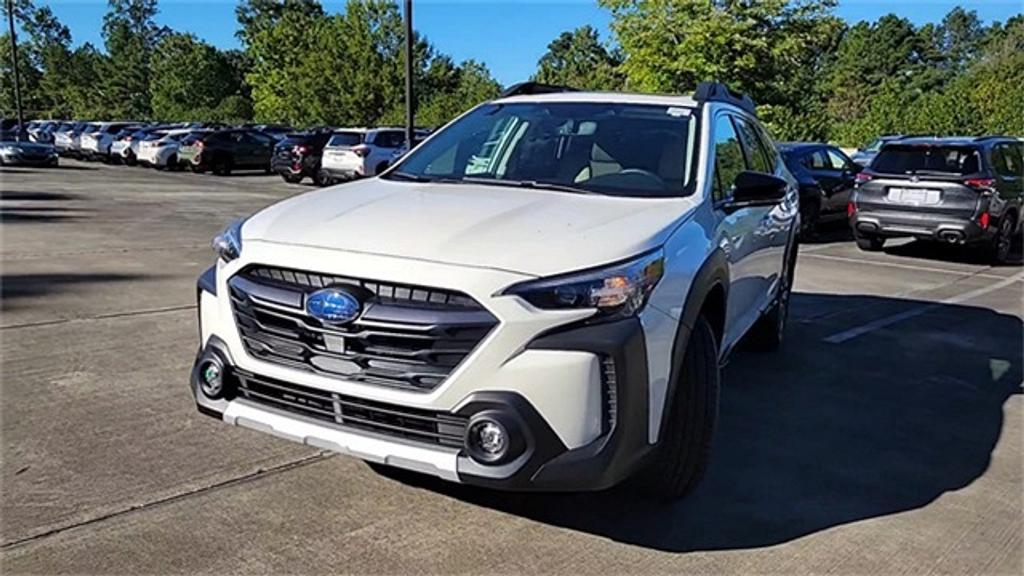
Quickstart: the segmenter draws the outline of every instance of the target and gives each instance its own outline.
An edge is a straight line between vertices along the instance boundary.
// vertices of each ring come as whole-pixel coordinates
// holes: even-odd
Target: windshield
[[[389,177],[529,187],[635,197],[660,197],[684,195],[691,180],[691,153],[694,134],[689,109],[655,105],[550,102],[538,103],[488,104],[478,108],[414,149]]]
[[[894,174],[905,174],[928,173],[944,175],[970,175],[980,171],[980,157],[976,148],[967,146],[941,145],[901,145],[886,145],[872,163],[870,168],[876,172]]]

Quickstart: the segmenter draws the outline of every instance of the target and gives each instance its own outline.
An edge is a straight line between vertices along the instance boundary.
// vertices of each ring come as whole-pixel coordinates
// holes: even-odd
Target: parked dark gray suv
[[[974,138],[908,138],[885,145],[868,168],[857,175],[857,185],[847,211],[858,246],[865,250],[880,250],[887,238],[907,236],[956,244],[968,244],[986,250],[993,262],[1007,261],[1012,242],[1019,228],[1024,182],[1024,144],[1014,138],[995,136]]]

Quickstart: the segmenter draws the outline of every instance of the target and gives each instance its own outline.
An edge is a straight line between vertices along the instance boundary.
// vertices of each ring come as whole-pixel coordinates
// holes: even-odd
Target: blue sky
[[[607,39],[610,15],[591,0],[414,0],[414,26],[442,52],[449,54],[458,61],[473,58],[484,62],[500,82],[508,84],[526,79],[535,69],[536,62],[550,41],[561,32],[585,24],[596,26]],[[849,21],[874,20],[885,13],[894,12],[918,24],[940,20],[955,5],[970,6],[984,21],[1003,20],[1024,10],[1024,0],[980,0],[971,1],[941,0],[840,0],[838,15]],[[179,31],[190,32],[220,48],[238,47],[234,9],[237,0],[159,0],[158,22]],[[75,44],[87,42],[102,46],[100,31],[106,8],[106,0],[35,0],[40,4],[48,4],[63,23],[70,27]],[[324,0],[327,11],[339,11],[345,3],[340,0]]]

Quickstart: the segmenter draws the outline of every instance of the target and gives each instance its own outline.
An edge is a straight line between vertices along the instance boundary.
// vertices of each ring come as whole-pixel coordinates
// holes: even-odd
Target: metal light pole
[[[407,146],[407,150],[411,150],[413,146],[414,132],[414,104],[413,71],[413,36],[412,13],[412,0],[404,0],[405,47],[405,88],[406,110],[405,134]]]
[[[11,55],[14,84],[14,90],[17,120],[18,122],[17,127],[16,140],[21,140],[23,127],[23,116],[20,89],[20,78],[18,66],[17,49],[17,42],[14,24],[14,13],[13,0],[6,0],[6,6],[11,44]]]

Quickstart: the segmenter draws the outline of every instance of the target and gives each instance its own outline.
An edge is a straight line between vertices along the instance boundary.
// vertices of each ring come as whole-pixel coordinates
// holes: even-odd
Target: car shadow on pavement
[[[884,248],[885,253],[896,256],[928,260],[983,265],[988,265],[990,262],[985,251],[974,246],[949,245],[930,241],[915,240],[911,242]],[[1021,266],[1023,261],[1020,246],[1018,242],[1011,252],[1009,261],[1004,265],[1008,266]]]
[[[537,494],[488,491],[407,475],[397,478],[457,499],[546,523],[653,549],[675,552],[746,549],[772,546],[845,524],[925,507],[942,494],[967,487],[985,472],[1003,428],[1003,405],[1010,396],[1021,393],[1022,319],[983,308],[864,296],[794,294],[792,320],[782,350],[774,354],[738,352],[723,373],[720,414],[711,465],[701,485],[685,500],[666,504],[638,497],[628,486],[594,494]],[[876,332],[833,345],[823,338],[884,315],[929,307],[926,311]]]
[[[75,219],[83,217],[88,211],[78,208],[65,206],[63,202],[77,200],[77,196],[69,194],[38,191],[26,191],[4,190],[0,194],[0,223],[8,224],[23,223],[38,223],[57,222]]]
[[[147,277],[147,275],[111,273],[82,273],[78,274],[52,273],[42,274],[0,274],[0,310],[8,311],[20,305],[18,300],[29,300],[75,289],[80,286],[136,281]]]

